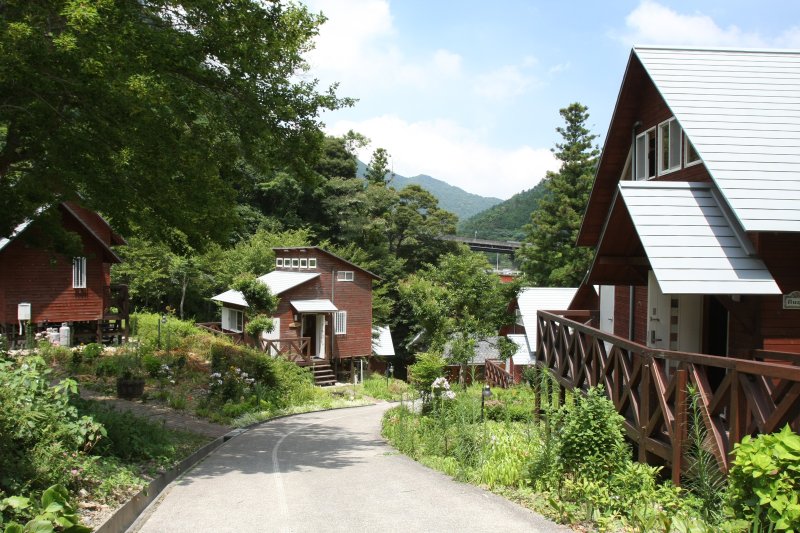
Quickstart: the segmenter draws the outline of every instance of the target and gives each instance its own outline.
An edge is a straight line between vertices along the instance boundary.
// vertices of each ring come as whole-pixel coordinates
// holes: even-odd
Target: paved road
[[[566,530],[521,507],[474,487],[456,482],[401,455],[383,441],[379,434],[381,415],[390,406],[381,405],[298,415],[266,423],[229,441],[167,489],[132,529],[146,533],[223,531],[248,532],[264,531],[309,532],[519,531],[531,532]]]

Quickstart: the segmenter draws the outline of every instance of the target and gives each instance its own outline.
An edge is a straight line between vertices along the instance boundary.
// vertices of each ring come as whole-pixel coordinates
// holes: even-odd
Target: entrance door
[[[309,338],[309,345],[310,355],[314,357],[318,356],[318,346],[317,323],[317,315],[313,314],[304,314],[302,317],[302,327],[301,336]]]
[[[611,285],[602,285],[600,288],[600,319],[599,330],[605,333],[614,334],[614,320],[615,286]],[[605,342],[606,353],[611,350],[611,343]]]
[[[697,353],[701,351],[702,305],[702,295],[666,295],[662,293],[654,274],[650,270],[648,278],[648,346],[667,350]]]
[[[316,317],[315,329],[316,329],[317,356],[322,359],[326,358],[326,332],[325,334],[326,316],[323,314],[317,314]]]

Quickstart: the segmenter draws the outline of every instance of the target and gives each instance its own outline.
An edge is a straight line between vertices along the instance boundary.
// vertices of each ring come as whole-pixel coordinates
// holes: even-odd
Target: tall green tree
[[[389,154],[387,150],[383,148],[377,148],[373,153],[372,157],[366,168],[365,175],[366,180],[370,183],[380,185],[385,185],[392,180],[392,175],[389,162]]]
[[[424,343],[429,351],[441,354],[446,343],[452,343],[450,359],[461,366],[461,380],[463,384],[467,364],[473,359],[477,341],[496,335],[500,327],[513,318],[507,311],[508,305],[518,288],[513,284],[503,284],[498,276],[491,272],[489,264],[481,254],[472,253],[464,248],[457,254],[448,254],[442,257],[438,265],[428,265],[399,284],[400,298],[408,304]]]
[[[573,103],[559,111],[566,123],[565,127],[559,127],[555,130],[562,136],[564,142],[555,144],[554,154],[562,163],[559,172],[548,172],[545,181],[546,190],[531,218],[531,223],[525,227],[526,235],[518,255],[522,262],[522,270],[534,286],[576,286],[580,284],[590,266],[592,251],[586,248],[576,246],[577,237],[588,200],[600,151],[594,143],[596,136],[585,126],[589,116],[587,107],[579,103]]]
[[[250,174],[241,172],[242,161],[262,173],[287,168],[302,176],[311,172],[307,158],[322,141],[318,112],[352,103],[336,96],[332,89],[318,91],[316,81],[300,75],[307,68],[303,56],[311,47],[324,17],[310,13],[302,4],[282,1],[232,0],[225,2],[200,2],[185,0],[55,0],[44,2],[6,0],[0,4],[0,235],[8,235],[12,228],[41,206],[79,197],[84,205],[102,212],[118,230],[127,233],[134,225],[144,237],[159,240],[171,227],[183,231],[192,247],[199,249],[212,240],[225,240],[230,234],[236,189]]]

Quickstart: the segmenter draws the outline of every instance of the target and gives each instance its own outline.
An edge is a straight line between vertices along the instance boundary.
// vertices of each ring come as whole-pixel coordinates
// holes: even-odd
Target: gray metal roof
[[[620,192],[662,291],[666,294],[781,294],[780,290],[763,262],[755,256],[752,245],[744,232],[716,196],[714,184],[657,181],[637,182],[623,181],[618,184]]]
[[[746,231],[800,231],[800,51],[778,50],[739,50],[649,47],[636,46],[634,51],[701,157],[719,190]]]
[[[535,361],[532,357],[531,351],[528,346],[526,335],[518,334],[508,334],[507,337],[510,341],[514,342],[517,346],[517,350],[512,358],[515,365],[519,366],[532,365]]]
[[[231,289],[212,297],[211,300],[219,301],[224,304],[225,303],[236,305],[236,306],[247,307],[248,305],[242,293],[235,290]]]

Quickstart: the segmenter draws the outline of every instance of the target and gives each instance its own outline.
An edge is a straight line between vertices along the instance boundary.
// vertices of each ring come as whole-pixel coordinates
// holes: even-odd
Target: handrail
[[[262,340],[262,349],[266,352],[273,355],[280,356],[297,363],[302,362],[308,365],[314,365],[314,361],[310,353],[311,341],[310,337],[290,338],[283,338]]]
[[[486,359],[485,362],[485,378],[487,383],[492,386],[498,386],[501,388],[508,388],[514,384],[513,376],[504,369],[498,360]]]
[[[775,432],[788,422],[797,431],[800,427],[800,367],[789,364],[666,350],[648,347],[596,329],[551,311],[539,311],[537,318],[538,339],[535,357],[537,366],[549,369],[562,388],[584,390],[600,384],[625,420],[626,434],[638,444],[639,461],[645,462],[655,458],[672,465],[673,482],[679,483],[681,471],[685,468],[686,429],[688,409],[688,386],[694,387],[708,439],[708,445],[723,471],[728,471],[732,446],[746,435]],[[755,351],[753,357],[770,358],[775,353]]]

